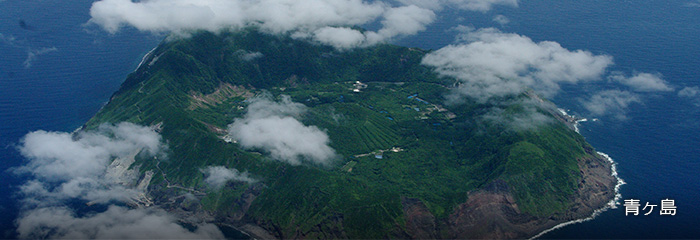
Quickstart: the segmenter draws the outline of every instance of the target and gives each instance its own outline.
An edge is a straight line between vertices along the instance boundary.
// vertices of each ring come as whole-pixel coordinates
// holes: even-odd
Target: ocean
[[[677,90],[670,92],[642,94],[643,103],[629,106],[624,120],[611,117],[600,117],[599,121],[582,122],[580,132],[597,150],[606,153],[618,163],[618,172],[627,184],[621,188],[622,199],[635,199],[659,205],[662,199],[673,199],[677,208],[676,216],[658,216],[658,212],[648,216],[626,216],[623,206],[605,212],[592,221],[571,225],[546,234],[541,238],[700,238],[700,206],[694,203],[700,199],[700,132],[700,100],[678,97],[676,91],[685,87],[700,86],[700,2],[693,0],[643,0],[627,1],[592,0],[586,1],[566,0],[548,1],[520,1],[518,8],[503,6],[484,13],[445,10],[428,29],[416,36],[399,39],[396,43],[406,46],[437,49],[453,42],[457,32],[451,29],[459,24],[477,28],[492,27],[529,37],[535,41],[555,41],[570,50],[582,49],[613,56],[615,64],[608,71],[659,73]],[[11,168],[22,164],[23,160],[15,147],[23,135],[33,130],[73,131],[98,111],[129,73],[134,70],[144,55],[164,38],[126,28],[113,35],[88,24],[91,1],[0,0],[0,125],[0,167],[3,177],[0,186],[0,238],[13,236],[14,220],[19,212],[16,191],[22,177],[12,173]],[[604,79],[584,88],[564,86],[561,93],[552,99],[561,108],[576,116],[590,118],[579,101],[594,90],[622,88]],[[498,15],[504,15],[510,22],[503,24],[492,21]]]
[[[93,26],[83,26],[90,19],[89,10],[92,1],[55,1],[45,0],[31,1],[9,0],[0,2],[0,167],[3,181],[0,185],[0,238],[11,237],[18,210],[16,189],[23,179],[7,169],[21,165],[23,160],[16,148],[20,138],[29,132],[41,129],[49,131],[73,131],[89,119],[106,103],[113,92],[117,90],[126,75],[135,69],[144,54],[157,45],[164,37],[127,30],[111,35]]]

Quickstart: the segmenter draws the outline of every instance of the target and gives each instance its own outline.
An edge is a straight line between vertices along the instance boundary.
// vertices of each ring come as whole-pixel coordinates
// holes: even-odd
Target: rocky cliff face
[[[431,238],[488,239],[527,238],[565,222],[589,217],[598,209],[604,208],[615,195],[616,178],[612,176],[611,163],[601,156],[594,152],[590,148],[586,151],[591,155],[578,161],[582,178],[578,185],[578,190],[575,195],[571,196],[573,203],[568,211],[560,213],[547,217],[538,217],[521,212],[518,206],[510,192],[509,187],[505,182],[497,180],[479,190],[470,193],[467,202],[458,205],[446,220],[437,220],[420,200],[407,198],[402,201],[406,218],[406,232],[409,237],[422,239]]]
[[[403,197],[401,201],[405,218],[405,226],[398,226],[393,237],[421,239],[436,239],[440,238],[459,239],[512,239],[532,237],[561,223],[587,218],[597,210],[606,206],[615,195],[616,178],[612,176],[611,163],[588,147],[589,156],[578,160],[582,177],[578,185],[579,189],[572,198],[573,202],[569,210],[546,217],[537,217],[520,211],[517,203],[511,193],[510,188],[504,181],[496,180],[481,189],[470,193],[467,201],[458,205],[446,219],[437,219],[420,199]],[[293,236],[284,235],[274,224],[268,222],[252,221],[245,217],[245,213],[262,186],[256,186],[248,190],[239,204],[241,210],[229,216],[219,217],[214,221],[227,224],[256,238],[291,238],[295,239],[314,238],[347,238],[342,229],[342,216],[338,216],[333,224],[326,224],[337,228],[329,229],[320,226],[305,232],[299,231]],[[205,218],[212,220],[213,215],[204,211],[190,209],[181,213],[192,219],[199,215],[198,219]]]

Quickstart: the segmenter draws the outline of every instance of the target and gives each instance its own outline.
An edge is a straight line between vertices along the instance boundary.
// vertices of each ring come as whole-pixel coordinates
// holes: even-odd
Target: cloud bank
[[[32,66],[32,63],[38,56],[57,51],[59,50],[55,47],[51,47],[49,48],[31,49],[27,50],[27,57],[23,63],[24,67],[28,69]]]
[[[0,34],[0,42],[8,45],[13,47],[17,47],[16,40],[17,42],[17,38],[12,35],[6,36],[1,33]]]
[[[165,147],[159,134],[148,128],[129,123],[121,123],[117,125],[101,125],[96,131],[84,132],[79,132],[75,135],[63,132],[54,132],[38,131],[27,134],[21,141],[20,152],[28,161],[24,166],[18,167],[15,172],[31,174],[34,178],[21,187],[22,192],[29,197],[27,200],[39,199],[43,202],[50,201],[61,201],[72,198],[77,198],[89,201],[104,202],[115,200],[124,201],[132,197],[137,192],[115,183],[115,179],[109,179],[107,173],[112,159],[124,159],[131,158],[141,151],[145,154],[153,156],[161,154]]]
[[[241,59],[245,61],[252,61],[256,59],[261,58],[265,55],[259,52],[252,52],[244,50],[237,50],[235,54]]]
[[[20,216],[17,220],[19,236],[23,238],[198,238],[223,237],[214,225],[200,225],[195,232],[190,232],[177,224],[177,220],[162,210],[155,208],[139,208],[131,209],[110,205],[107,211],[81,216],[69,206],[77,200],[86,201],[92,204],[116,204],[133,203],[137,197],[143,195],[145,190],[138,187],[139,175],[137,171],[129,169],[138,153],[147,156],[162,156],[167,148],[160,135],[150,128],[128,123],[122,123],[114,125],[103,124],[93,131],[80,131],[76,133],[37,131],[27,134],[20,142],[19,151],[27,160],[26,164],[13,170],[16,173],[30,175],[30,179],[20,187],[22,210]]]
[[[677,95],[682,98],[686,98],[691,100],[692,103],[696,106],[700,106],[700,87],[696,86],[692,86],[694,87],[685,87],[682,89],[678,91]]]
[[[700,0],[694,0],[696,1],[691,1],[686,3],[685,6],[690,7],[700,7]]]
[[[503,15],[496,15],[492,20],[497,23],[501,25],[502,26],[507,24],[510,23],[510,19]]]
[[[89,22],[98,25],[110,33],[114,33],[124,26],[130,26],[142,31],[157,32],[170,32],[183,34],[196,30],[205,30],[215,32],[228,29],[237,29],[250,26],[257,26],[264,31],[275,34],[284,34],[291,33],[294,37],[307,39],[341,49],[368,46],[387,41],[398,36],[412,35],[423,30],[436,19],[436,12],[446,7],[487,12],[493,5],[504,5],[517,6],[517,0],[403,0],[390,2],[378,1],[367,2],[360,0],[306,0],[302,1],[292,0],[145,0],[141,1],[121,0],[101,0],[93,3],[90,12],[91,18]],[[380,21],[381,27],[376,31],[360,31],[348,27],[364,25]],[[390,3],[400,3],[395,7]]]
[[[485,12],[491,10],[494,6],[499,5],[518,7],[518,0],[399,0],[397,1],[407,5],[414,5],[425,8],[435,10],[441,10],[446,7],[451,8],[455,8],[465,10],[478,11]]]
[[[103,212],[81,217],[77,217],[73,211],[65,207],[50,207],[35,209],[22,214],[18,222],[18,230],[20,238],[40,239],[47,238],[86,239],[209,239],[224,239],[223,235],[214,224],[201,225],[192,232],[179,225],[176,219],[163,210],[154,208],[140,209],[130,209],[113,205]]]
[[[275,102],[269,94],[251,99],[245,117],[237,119],[228,127],[229,135],[243,147],[249,149],[260,149],[269,153],[272,158],[294,165],[300,165],[303,159],[315,164],[328,165],[336,156],[335,151],[329,146],[330,140],[325,132],[314,126],[306,126],[297,119],[307,108],[302,104],[292,102],[290,97],[282,95],[281,101]]]
[[[638,103],[642,103],[641,97],[638,95],[627,91],[615,90],[603,90],[584,100],[580,100],[585,109],[595,116],[601,116],[612,115],[618,119],[622,120],[626,119],[625,113],[627,109],[631,104]]]
[[[547,124],[553,123],[555,120],[549,114],[541,112],[539,109],[556,109],[556,106],[548,102],[542,102],[532,99],[526,99],[501,104],[491,108],[479,118],[489,123],[499,125],[508,130],[515,131],[524,131],[534,129]]]
[[[357,0],[310,0],[304,1],[282,0],[255,0],[251,1],[237,0],[151,0],[134,2],[130,0],[103,0],[94,2],[90,10],[91,18],[90,22],[98,24],[106,30],[113,33],[126,25],[134,27],[142,31],[163,32],[172,32],[194,30],[200,30],[219,31],[223,29],[244,27],[251,25],[259,26],[263,29],[273,33],[283,33],[295,30],[306,30],[335,25],[354,25],[367,23],[381,16],[388,7],[381,3],[367,3]]]
[[[636,91],[641,92],[658,92],[671,91],[675,90],[658,74],[642,73],[637,73],[631,77],[626,77],[623,73],[619,72],[615,72],[611,74],[610,78],[612,81],[620,83],[629,87]]]
[[[686,87],[682,89],[678,92],[678,96],[681,97],[685,97],[690,98],[698,96],[700,96],[700,87],[695,86],[693,87]]]
[[[11,35],[6,36],[0,33],[0,43],[6,44],[9,46],[16,48],[22,48],[26,49],[27,56],[22,63],[25,69],[31,68],[32,64],[39,56],[58,51],[58,48],[54,47],[43,47],[38,49],[28,45],[26,41],[18,40],[15,36]]]
[[[205,182],[212,187],[216,189],[219,189],[225,185],[229,181],[237,181],[249,183],[254,183],[258,181],[249,176],[247,172],[240,173],[237,169],[230,169],[223,166],[211,166],[201,170],[206,175]]]
[[[460,84],[451,99],[458,99],[468,97],[480,102],[485,102],[494,97],[501,97],[520,93],[527,89],[533,89],[547,97],[551,97],[559,91],[561,84],[565,83],[574,84],[579,82],[599,80],[608,66],[612,65],[612,57],[605,55],[595,55],[590,52],[581,50],[571,51],[564,48],[556,42],[545,41],[536,43],[527,37],[518,34],[504,33],[492,28],[488,28],[468,32],[459,38],[467,43],[449,45],[425,56],[421,63],[433,67],[441,75],[456,78]]]
[[[618,71],[612,72],[607,71],[613,64],[612,57],[607,55],[597,55],[585,50],[567,50],[557,43],[549,41],[535,42],[526,36],[510,33],[504,33],[496,29],[490,28],[474,30],[468,27],[460,26],[453,29],[465,32],[457,37],[457,43],[427,54],[422,61],[423,64],[432,67],[440,75],[455,78],[457,87],[447,97],[448,103],[460,103],[467,98],[482,103],[495,103],[502,101],[503,97],[516,95],[530,89],[547,98],[555,96],[564,84],[576,85],[601,80],[607,78],[611,82],[626,87],[630,91],[616,90],[605,90],[594,93],[579,103],[594,116],[613,116],[619,119],[625,119],[625,112],[632,103],[642,103],[643,97],[640,93],[668,92],[673,91],[674,87],[664,80],[661,74],[641,73],[637,72],[630,76]],[[485,119],[505,121],[496,117],[501,115],[497,109],[485,115]],[[516,119],[512,119],[511,124],[527,126]],[[542,119],[535,113],[526,119]]]

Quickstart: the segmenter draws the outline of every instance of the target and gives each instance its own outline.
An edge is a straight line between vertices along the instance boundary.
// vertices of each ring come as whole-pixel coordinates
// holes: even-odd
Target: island
[[[253,28],[217,33],[197,32],[186,38],[169,38],[148,54],[101,110],[83,126],[82,132],[98,128],[101,124],[128,122],[150,127],[160,133],[168,146],[167,156],[151,156],[135,153],[131,159],[115,159],[110,174],[135,174],[137,181],[123,182],[144,192],[128,202],[132,207],[159,206],[177,215],[183,224],[207,222],[236,229],[256,238],[528,238],[563,223],[588,217],[615,199],[617,179],[613,176],[612,163],[596,152],[574,128],[575,119],[560,113],[554,105],[531,90],[486,102],[464,99],[453,103],[445,98],[457,84],[455,80],[438,74],[420,61],[430,51],[387,44],[345,50],[317,44],[289,35],[270,35]],[[543,122],[529,126],[516,126],[511,122],[527,111],[546,117]],[[210,170],[218,167],[236,175],[216,183],[209,180]]]

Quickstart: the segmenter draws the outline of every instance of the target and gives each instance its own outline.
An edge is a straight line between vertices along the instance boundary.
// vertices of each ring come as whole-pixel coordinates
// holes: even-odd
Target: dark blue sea
[[[0,184],[0,238],[11,237],[18,209],[16,187],[23,180],[7,170],[24,162],[15,147],[23,135],[33,130],[71,131],[79,127],[100,109],[147,52],[164,38],[126,28],[112,35],[88,24],[91,1],[0,0],[0,166],[2,177]],[[477,28],[492,27],[530,37],[535,41],[556,41],[569,50],[582,49],[615,57],[610,71],[657,73],[677,89],[700,85],[700,2],[696,0],[586,0],[526,0],[520,2],[519,7],[498,7],[487,13],[445,10],[428,30],[417,36],[397,40],[400,45],[437,49],[453,42],[456,32],[448,30],[460,24]],[[700,175],[700,100],[678,97],[675,92],[644,94],[642,104],[632,105],[626,112],[626,121],[610,117],[582,123],[581,134],[599,151],[609,154],[618,164],[618,172],[627,184],[621,188],[622,199],[636,199],[658,205],[662,199],[674,199],[678,210],[676,216],[625,216],[624,206],[610,210],[591,221],[568,226],[548,233],[542,238],[700,238]],[[584,89],[568,85],[552,100],[559,106],[578,116],[588,117],[579,100],[594,89],[616,89],[620,87],[604,80]],[[497,15],[505,16],[511,21],[503,26],[491,20]]]
[[[0,185],[0,238],[13,237],[11,231],[15,228],[13,222],[18,211],[18,206],[15,202],[17,185],[23,181],[6,169],[22,164],[23,160],[16,149],[19,139],[29,132],[41,129],[49,131],[73,131],[84,123],[102,107],[125,78],[127,74],[135,69],[144,55],[161,41],[163,37],[159,37],[128,30],[111,35],[95,27],[83,26],[90,19],[89,10],[92,1],[8,0],[0,2],[0,174],[2,175]]]

